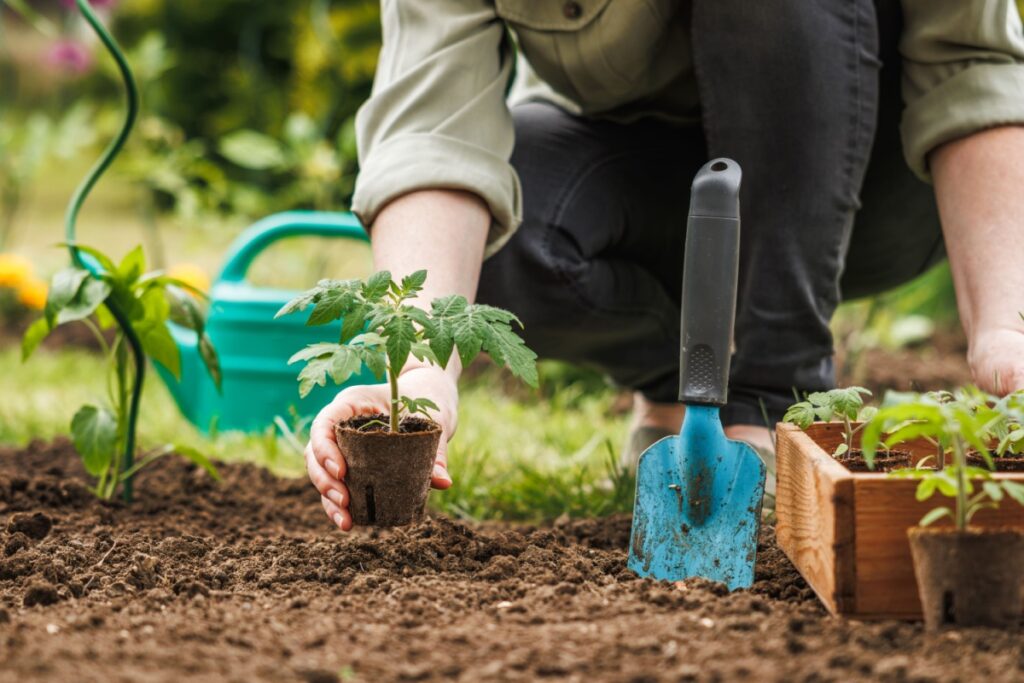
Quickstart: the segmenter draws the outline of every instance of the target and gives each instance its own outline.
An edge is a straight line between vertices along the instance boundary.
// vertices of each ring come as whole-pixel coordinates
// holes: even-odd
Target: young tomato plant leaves
[[[536,356],[512,329],[512,323],[521,324],[514,315],[501,309],[483,305],[470,305],[464,296],[454,295],[433,299],[429,310],[405,303],[422,292],[427,278],[427,271],[417,271],[395,282],[388,271],[380,271],[361,282],[323,280],[285,305],[276,315],[285,315],[315,305],[307,324],[325,324],[341,318],[342,324],[338,344],[316,344],[293,355],[289,362],[307,362],[298,377],[300,395],[305,396],[316,386],[325,386],[328,375],[337,384],[347,382],[363,365],[379,379],[389,377],[392,411],[389,428],[397,432],[399,411],[414,413],[437,407],[428,398],[401,396],[397,381],[411,356],[424,363],[446,367],[453,353],[457,352],[465,366],[481,352],[487,352],[496,363],[506,366],[512,373],[532,386],[537,386]]]

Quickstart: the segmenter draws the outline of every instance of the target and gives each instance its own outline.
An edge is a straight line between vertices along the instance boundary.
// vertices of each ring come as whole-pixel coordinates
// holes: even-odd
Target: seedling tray
[[[832,614],[861,619],[921,619],[921,612],[907,532],[939,499],[918,503],[914,497],[917,481],[890,478],[884,473],[853,473],[830,456],[842,439],[842,425],[835,423],[815,423],[806,432],[791,424],[777,425],[777,542]],[[1008,500],[997,510],[983,510],[973,521],[979,526],[1024,526],[1024,508]],[[927,442],[919,441],[900,446],[918,459],[935,451]],[[1024,482],[1024,473],[996,473],[994,477]]]

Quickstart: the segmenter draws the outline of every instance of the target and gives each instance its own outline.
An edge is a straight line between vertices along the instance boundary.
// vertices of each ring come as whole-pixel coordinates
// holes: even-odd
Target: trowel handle
[[[364,242],[368,241],[368,235],[356,217],[352,213],[309,211],[288,211],[267,216],[243,231],[232,244],[217,281],[238,282],[244,280],[249,267],[257,255],[276,241],[289,237],[306,236],[336,237],[352,239]]]
[[[741,167],[733,160],[720,157],[705,164],[695,177],[692,186],[685,244],[681,320],[680,400],[686,404],[722,405],[726,403],[736,304],[740,229],[739,196],[741,177]]]

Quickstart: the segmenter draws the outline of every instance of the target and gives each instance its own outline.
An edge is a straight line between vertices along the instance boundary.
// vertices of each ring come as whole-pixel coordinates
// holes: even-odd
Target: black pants
[[[902,158],[898,126],[901,112],[898,1],[838,0],[811,3],[804,0],[695,0],[692,18],[695,61],[702,105],[702,126],[682,127],[650,119],[626,125],[575,117],[548,103],[528,103],[513,109],[517,136],[512,161],[523,183],[524,223],[509,244],[484,264],[479,299],[512,310],[524,321],[526,342],[543,357],[569,360],[599,368],[620,385],[638,390],[657,402],[677,400],[680,291],[689,185],[698,168],[709,158],[727,155],[743,166],[741,265],[729,404],[721,411],[724,424],[763,424],[762,400],[773,423],[792,401],[793,392],[827,388],[834,384],[833,343],[828,323],[841,298],[877,293],[920,274],[944,255],[932,189],[914,177]]]

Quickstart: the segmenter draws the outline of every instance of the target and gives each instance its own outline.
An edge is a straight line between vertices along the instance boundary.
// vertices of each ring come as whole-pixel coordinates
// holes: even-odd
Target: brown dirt
[[[911,455],[907,452],[896,450],[890,451],[888,455],[875,457],[873,467],[869,469],[860,449],[853,449],[836,460],[852,472],[869,472],[882,473],[912,466]]]
[[[870,389],[880,401],[887,389],[902,391],[928,391],[952,388],[972,383],[972,377],[966,361],[967,341],[961,329],[955,328],[937,331],[928,342],[901,350],[872,349],[865,351],[853,367],[847,363],[842,348],[837,355],[838,386],[860,385]]]
[[[622,517],[571,522],[547,528],[463,524],[442,517],[394,531],[364,531],[347,535],[331,530],[307,481],[278,479],[252,466],[223,465],[221,486],[196,467],[168,458],[139,477],[139,501],[132,507],[94,501],[66,441],[0,453],[0,681],[396,681],[722,681],[744,679],[791,681],[1010,681],[1024,677],[1024,642],[1019,631],[962,631],[927,638],[919,625],[890,622],[863,624],[828,617],[774,542],[772,528],[763,529],[754,589],[728,594],[723,586],[695,579],[678,586],[638,579],[624,568],[630,520]]]

